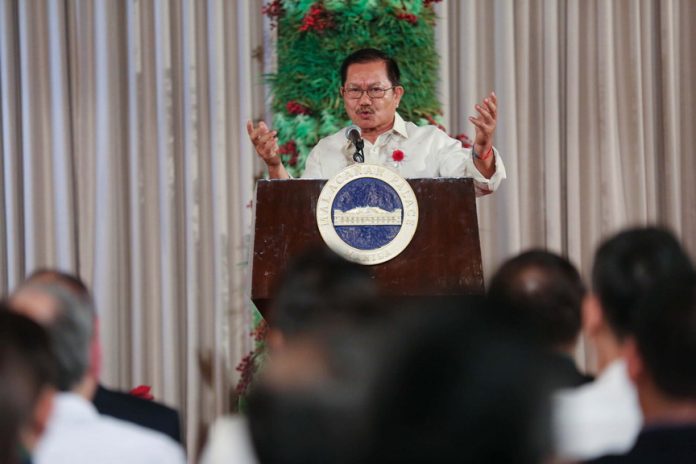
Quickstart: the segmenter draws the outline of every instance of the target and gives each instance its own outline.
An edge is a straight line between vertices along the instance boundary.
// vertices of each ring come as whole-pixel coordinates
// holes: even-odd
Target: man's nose
[[[367,91],[364,91],[358,101],[359,104],[362,105],[368,104],[368,105],[372,103],[372,99],[368,96]]]

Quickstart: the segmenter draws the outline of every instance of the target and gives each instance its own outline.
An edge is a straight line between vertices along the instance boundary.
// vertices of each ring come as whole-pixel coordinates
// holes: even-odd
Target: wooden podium
[[[386,263],[368,266],[384,297],[419,298],[479,295],[484,293],[482,265],[473,179],[468,178],[408,179],[417,199],[419,208],[418,226],[411,242],[401,254]],[[251,299],[265,316],[289,260],[306,249],[324,244],[317,226],[316,213],[317,200],[326,180],[262,180],[257,183],[254,212]]]

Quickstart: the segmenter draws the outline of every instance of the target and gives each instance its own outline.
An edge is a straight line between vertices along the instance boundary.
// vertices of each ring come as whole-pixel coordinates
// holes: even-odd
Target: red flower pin
[[[392,159],[397,163],[403,161],[403,160],[405,156],[404,152],[401,150],[397,149],[393,151],[392,155]]]
[[[129,393],[132,395],[142,399],[150,400],[154,400],[154,396],[151,393],[151,387],[147,385],[141,385],[132,389]]]

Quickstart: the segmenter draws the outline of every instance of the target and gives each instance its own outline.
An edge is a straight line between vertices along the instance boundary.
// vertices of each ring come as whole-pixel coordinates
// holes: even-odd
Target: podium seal
[[[359,264],[370,265],[386,262],[400,254],[409,244],[416,230],[418,222],[418,204],[414,193],[407,181],[396,172],[387,167],[360,163],[356,163],[346,168],[329,180],[320,193],[316,209],[317,224],[322,238],[331,249],[348,260]]]

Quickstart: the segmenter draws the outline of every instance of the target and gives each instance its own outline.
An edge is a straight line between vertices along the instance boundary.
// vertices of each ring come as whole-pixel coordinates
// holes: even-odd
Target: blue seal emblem
[[[414,193],[409,184],[396,172],[386,167],[362,164],[354,164],[345,169],[328,181],[321,193],[317,206],[317,220],[320,232],[328,246],[349,260],[363,264],[377,264],[391,259],[405,249],[415,232],[418,218],[418,208]]]

